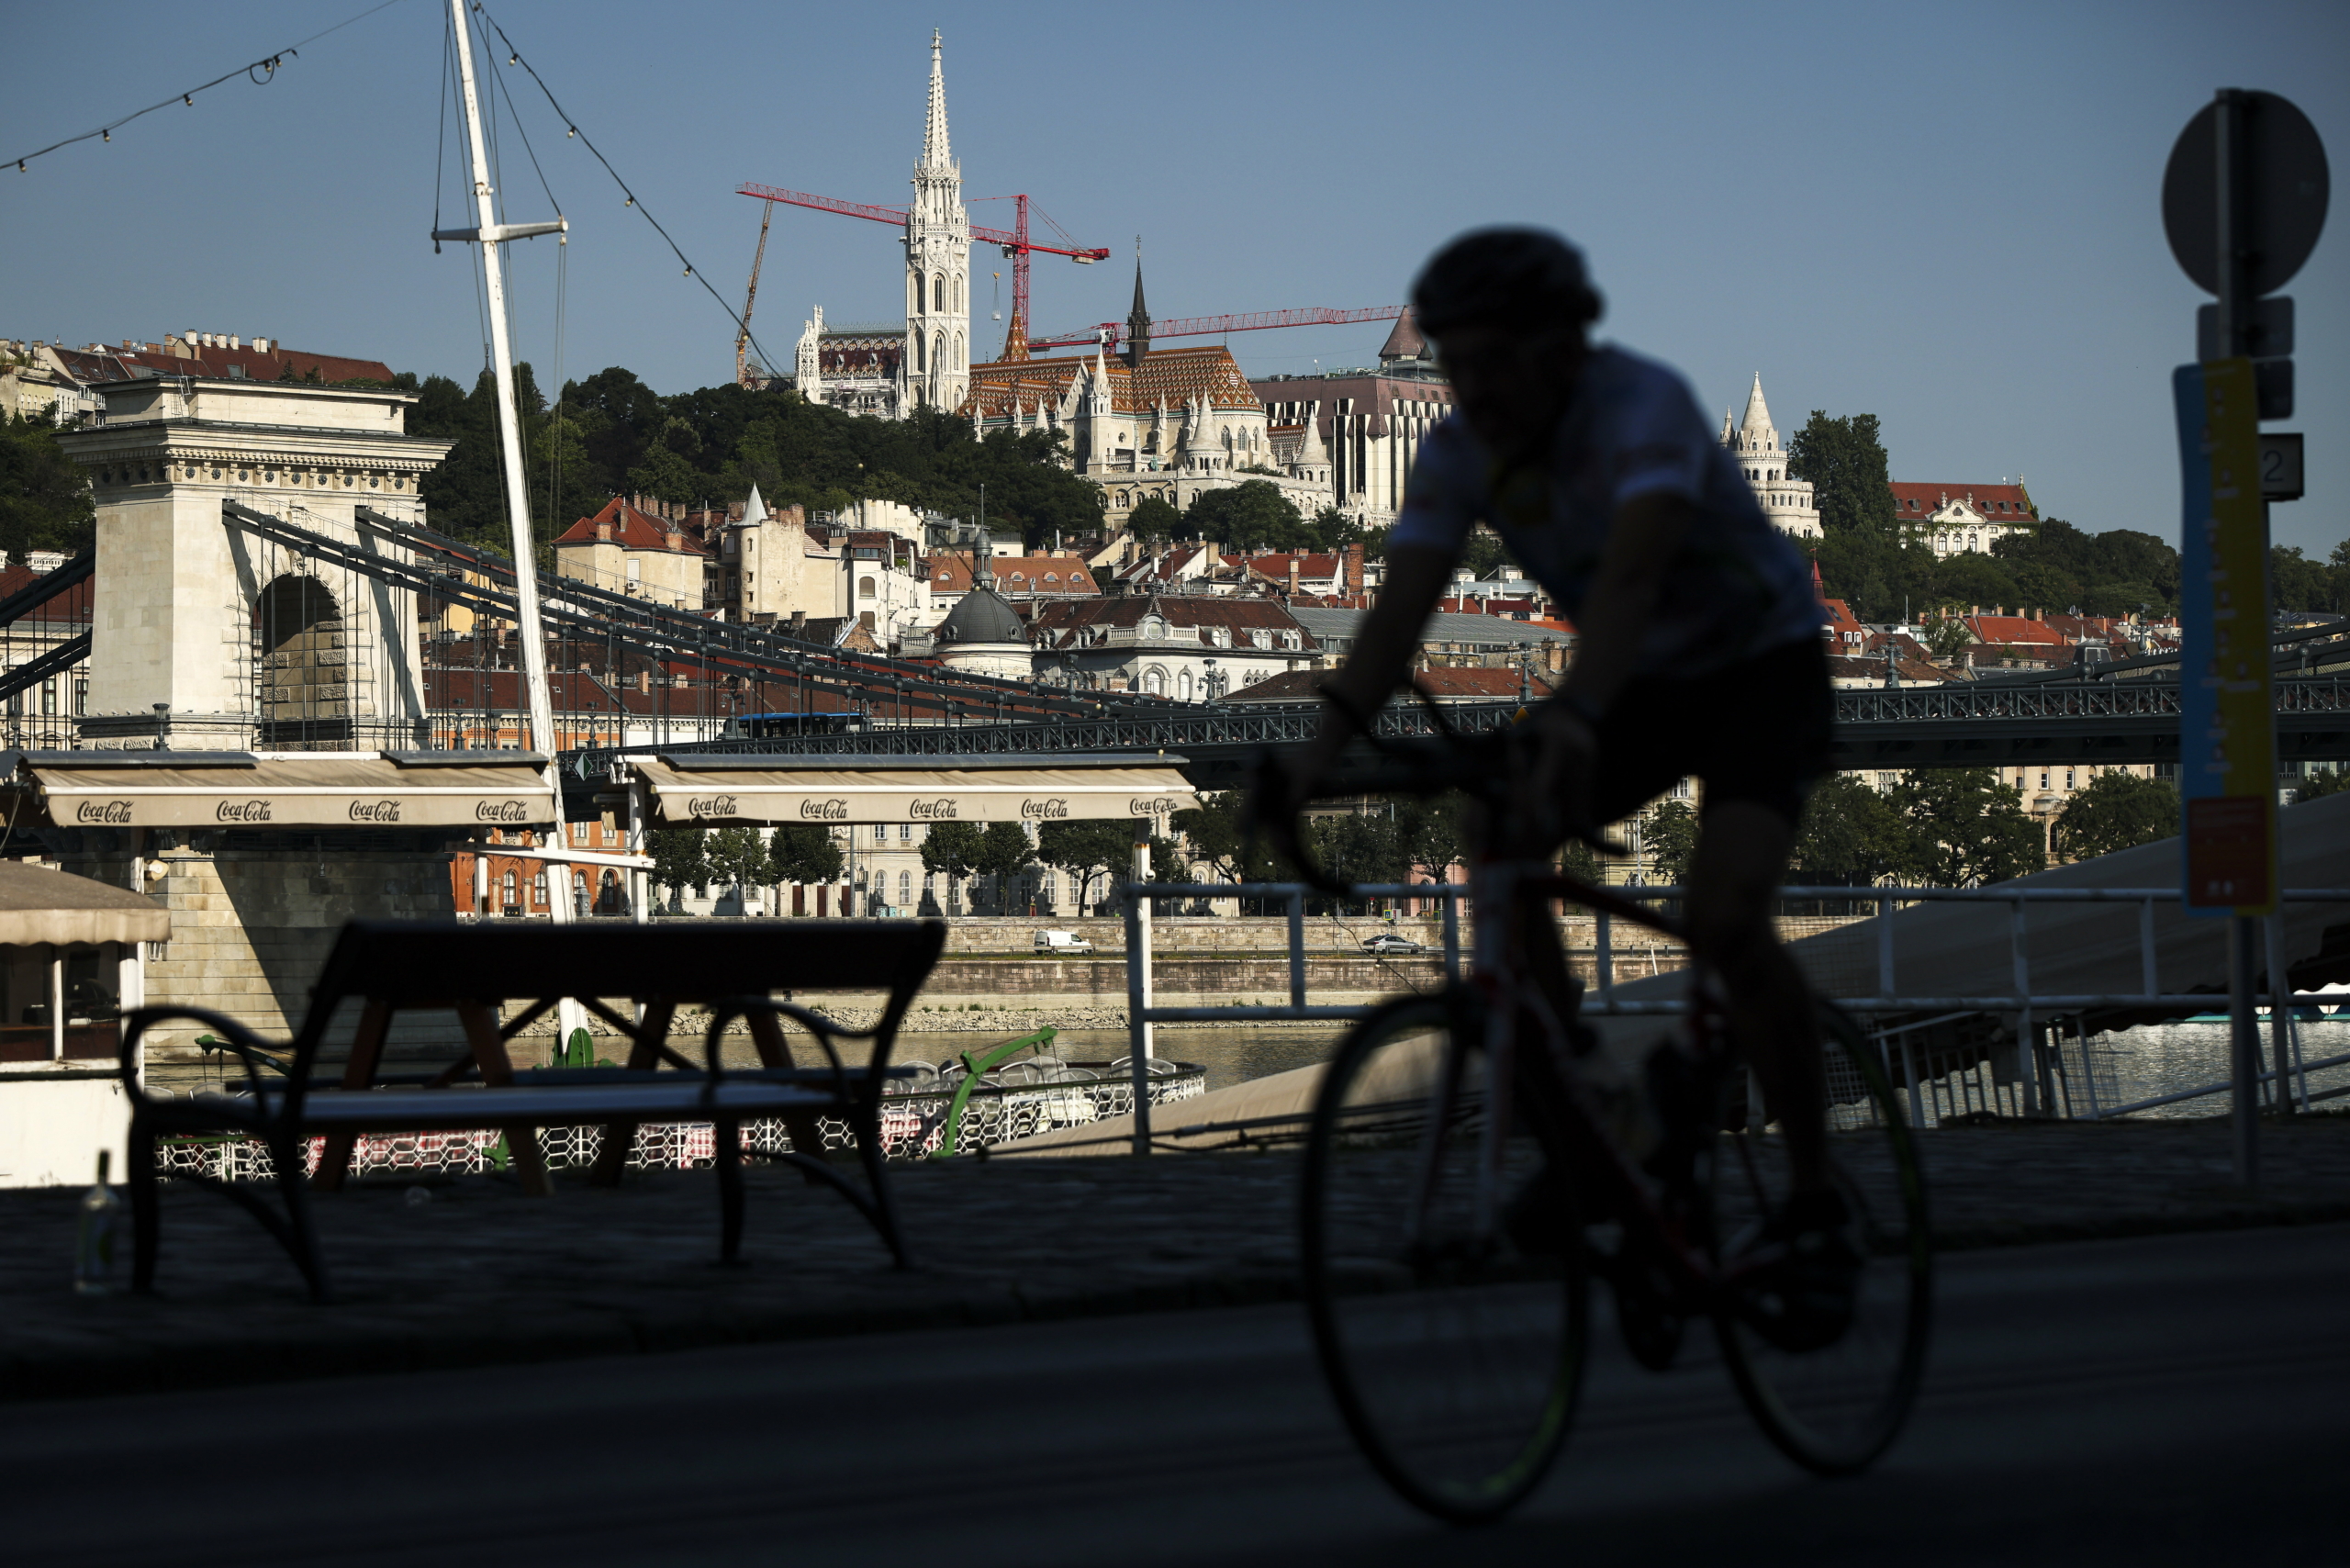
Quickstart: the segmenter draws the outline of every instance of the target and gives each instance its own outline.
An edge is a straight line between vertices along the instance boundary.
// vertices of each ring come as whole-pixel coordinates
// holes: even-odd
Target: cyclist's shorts
[[[1807,638],[1695,680],[1636,678],[1622,689],[1597,729],[1599,756],[1594,799],[1601,823],[1615,823],[1689,776],[1703,780],[1706,810],[1730,800],[1754,801],[1797,826],[1809,790],[1830,768],[1830,733],[1834,705],[1825,653],[1818,639]]]

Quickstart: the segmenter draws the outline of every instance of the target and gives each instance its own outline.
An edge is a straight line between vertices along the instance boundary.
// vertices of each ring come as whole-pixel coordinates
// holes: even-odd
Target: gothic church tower
[[[944,95],[940,35],[934,29],[923,149],[913,174],[914,200],[910,207],[905,236],[907,272],[907,330],[900,369],[901,410],[919,405],[953,410],[963,403],[969,386],[969,218],[960,200],[960,166],[952,159]]]

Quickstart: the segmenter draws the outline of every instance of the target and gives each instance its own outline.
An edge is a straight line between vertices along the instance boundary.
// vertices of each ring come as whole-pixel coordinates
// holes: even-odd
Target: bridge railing
[[[1921,1093],[1916,1036],[1933,1026],[1980,1014],[2011,1015],[2019,1056],[2014,1081],[2021,1114],[2101,1119],[2231,1090],[2222,1081],[2125,1103],[2103,1104],[2081,1036],[2084,1096],[2076,1102],[2064,1058],[2059,1021],[2098,1012],[2126,1010],[2191,1014],[2226,1004],[2224,992],[2164,991],[2160,985],[2154,935],[2154,908],[2182,899],[2178,888],[1927,887],[1790,885],[1778,890],[1781,897],[1874,903],[1876,995],[1835,999],[1846,1011],[1887,1024],[1874,1031],[1889,1074],[1902,1084],[1913,1125],[1927,1126],[1932,1087]],[[1126,943],[1129,1053],[1136,1086],[1134,1151],[1149,1152],[1147,1083],[1157,1024],[1356,1021],[1370,1014],[1374,1004],[1319,1004],[1309,1002],[1304,906],[1326,893],[1297,882],[1122,884]],[[1162,1006],[1155,999],[1150,908],[1166,899],[1278,902],[1285,910],[1289,1002]],[[1892,916],[1901,907],[1928,902],[2007,905],[2014,990],[1979,994],[1903,994],[1897,983]],[[2026,911],[2033,905],[2121,904],[2137,906],[2141,990],[2113,992],[2035,991],[2031,981]],[[2293,991],[2280,997],[2257,993],[2250,1003],[2269,1012],[2277,1064],[2258,1080],[2278,1103],[2311,1103],[2308,1073],[2350,1063],[2350,1054],[2304,1061],[2295,1013],[2344,1002],[2340,994]],[[1468,884],[1351,884],[1348,900],[1405,899],[1441,902],[1441,965],[1448,984],[1460,978],[1460,908],[1472,892]],[[1585,1011],[1602,1016],[1677,1015],[1687,1011],[1687,1000],[1620,997],[1613,974],[1617,952],[1610,915],[1595,911],[1595,997],[1585,1000]],[[2302,889],[2281,891],[2285,903],[2350,903],[2350,889]],[[2285,974],[2281,917],[2266,922],[2268,973]],[[1682,898],[1687,890],[1670,886],[1610,889],[1644,902]],[[2278,1088],[2279,1070],[2289,1061],[2289,1082]]]

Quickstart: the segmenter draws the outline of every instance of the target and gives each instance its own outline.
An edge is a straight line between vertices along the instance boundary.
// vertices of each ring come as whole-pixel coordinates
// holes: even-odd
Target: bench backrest
[[[594,921],[576,924],[352,921],[346,925],[320,974],[315,994],[319,1001],[356,996],[408,1009],[567,995],[701,1003],[734,996],[800,990],[912,991],[926,979],[944,945],[943,922],[905,920],[788,922],[743,920],[682,924]]]

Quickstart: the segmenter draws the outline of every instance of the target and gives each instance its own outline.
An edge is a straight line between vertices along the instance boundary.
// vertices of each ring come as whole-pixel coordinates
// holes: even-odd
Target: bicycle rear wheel
[[[1854,1219],[1853,1240],[1863,1257],[1851,1326],[1841,1338],[1821,1349],[1795,1351],[1776,1347],[1730,1300],[1716,1315],[1724,1356],[1744,1402],[1772,1441],[1798,1464],[1821,1474],[1847,1474],[1866,1467],[1894,1441],[1913,1403],[1922,1373],[1930,1320],[1931,1252],[1924,1181],[1914,1139],[1875,1055],[1852,1020],[1837,1009],[1822,1006],[1819,1024],[1831,1175]],[[1782,1210],[1791,1189],[1784,1139],[1775,1126],[1727,1130],[1718,1138],[1712,1160],[1713,1231],[1718,1256],[1731,1263],[1755,1241],[1765,1220]]]
[[[1537,1109],[1514,1092],[1499,1149],[1499,1176],[1480,1194],[1491,1099],[1482,1010],[1460,999],[1408,999],[1383,1008],[1352,1030],[1327,1071],[1315,1109],[1303,1187],[1303,1265],[1307,1301],[1319,1360],[1347,1425],[1377,1471],[1408,1502],[1448,1521],[1476,1522],[1503,1514],[1538,1484],[1563,1444],[1580,1386],[1588,1331],[1586,1279],[1570,1196],[1540,1177],[1548,1163]]]

